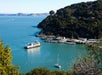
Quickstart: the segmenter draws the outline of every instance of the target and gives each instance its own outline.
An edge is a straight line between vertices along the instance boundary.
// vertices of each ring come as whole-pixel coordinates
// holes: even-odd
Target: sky
[[[59,9],[72,4],[82,2],[93,1],[95,0],[0,0],[0,13],[47,13],[51,10],[54,10],[55,11]]]

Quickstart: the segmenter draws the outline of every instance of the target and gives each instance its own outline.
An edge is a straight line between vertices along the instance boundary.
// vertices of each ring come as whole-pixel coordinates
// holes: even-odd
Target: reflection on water
[[[40,47],[35,47],[37,48],[27,49],[28,56],[29,55],[36,55],[34,54],[39,55],[40,53]]]

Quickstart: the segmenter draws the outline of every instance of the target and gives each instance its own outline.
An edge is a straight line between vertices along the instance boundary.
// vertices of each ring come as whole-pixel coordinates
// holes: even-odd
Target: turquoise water
[[[12,63],[16,66],[20,66],[20,71],[23,73],[25,73],[35,68],[43,67],[52,70],[56,70],[58,69],[54,68],[54,64],[58,63],[57,62],[57,57],[59,54],[59,62],[62,66],[62,70],[64,70],[66,71],[73,67],[73,64],[79,55],[86,55],[87,53],[85,47],[82,45],[71,45],[63,44],[51,43],[47,43],[43,42],[40,38],[33,36],[40,31],[37,27],[36,27],[38,23],[42,21],[46,16],[0,16],[0,39],[4,40],[5,44],[6,45],[10,45],[11,49],[12,49],[13,61]],[[40,48],[36,48],[28,50],[25,50],[24,47],[28,42],[32,42],[36,40],[39,40],[41,42],[41,46]]]

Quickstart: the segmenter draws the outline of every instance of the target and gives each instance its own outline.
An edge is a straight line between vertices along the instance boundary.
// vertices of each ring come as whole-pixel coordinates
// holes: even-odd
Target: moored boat
[[[57,57],[57,63],[55,64],[54,65],[55,68],[61,69],[61,65],[59,63],[59,54]]]
[[[40,47],[40,42],[36,41],[35,42],[29,43],[23,48],[28,49],[29,49],[37,47]]]
[[[61,65],[59,64],[55,64],[54,67],[59,68],[61,68]]]

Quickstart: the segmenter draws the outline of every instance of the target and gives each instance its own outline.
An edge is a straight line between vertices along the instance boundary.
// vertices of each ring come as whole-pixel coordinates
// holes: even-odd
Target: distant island
[[[22,13],[10,14],[2,14],[4,13],[0,14],[0,16],[35,16],[46,15],[50,15],[47,13]]]
[[[42,29],[40,33],[40,34],[53,35],[59,36],[63,36],[71,38],[81,38],[79,37],[86,38],[101,38],[102,36],[102,0],[98,0],[96,1],[84,2],[75,4],[68,6],[65,7],[58,10],[57,10],[56,14],[52,9],[49,13],[50,13],[50,15],[46,17],[43,21],[38,24],[38,28],[41,28]]]

